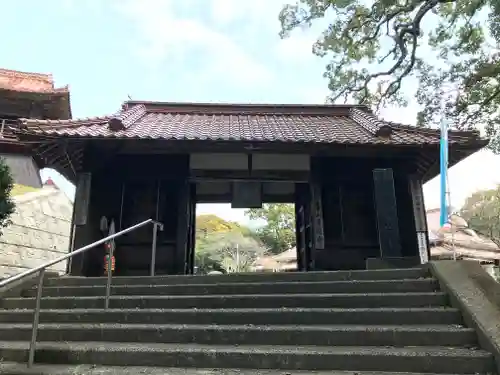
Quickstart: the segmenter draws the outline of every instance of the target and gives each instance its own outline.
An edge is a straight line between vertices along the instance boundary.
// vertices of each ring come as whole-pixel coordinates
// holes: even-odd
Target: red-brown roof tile
[[[59,88],[55,88],[53,78],[51,74],[33,73],[23,72],[5,69],[0,69],[0,89],[22,92],[45,93],[50,94],[63,93],[68,93],[70,87],[66,86]]]
[[[247,105],[176,103],[129,102],[124,104],[123,109],[115,115],[111,116],[73,120],[23,120],[21,133],[44,136],[56,136],[76,138],[123,138],[178,140],[210,140],[260,142],[295,142],[345,144],[372,144],[376,143],[408,145],[415,144],[439,144],[439,131],[408,126],[382,121],[372,114],[366,107],[326,105],[319,106],[281,105]],[[475,140],[483,141],[476,132],[451,132],[449,139],[451,143],[469,143]]]

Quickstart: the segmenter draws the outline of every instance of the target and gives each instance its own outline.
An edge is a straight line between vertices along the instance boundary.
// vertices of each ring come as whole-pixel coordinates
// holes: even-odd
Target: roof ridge
[[[394,122],[390,121],[386,121],[390,126],[404,130],[415,132],[425,133],[430,134],[440,134],[441,130],[436,128],[431,128],[411,125]],[[467,138],[475,138],[480,137],[479,131],[475,130],[463,130],[449,129],[449,132],[455,136],[463,136]]]
[[[127,108],[142,104],[147,106],[166,107],[179,107],[192,106],[215,107],[241,107],[256,108],[260,107],[271,108],[315,108],[362,108],[369,111],[369,108],[363,104],[320,104],[288,103],[246,103],[214,102],[167,102],[151,101],[130,100],[123,102],[122,107]]]
[[[41,94],[46,94],[55,96],[56,95],[64,95],[69,94],[69,85],[63,86],[65,87],[55,88],[49,88],[36,90],[25,88],[15,88],[9,87],[6,85],[0,85],[0,90],[2,90],[21,93],[31,93],[40,95]]]
[[[204,114],[215,115],[219,114],[252,115],[296,115],[300,114],[304,115],[333,116],[348,116],[348,113],[351,108],[359,108],[369,112],[369,110],[365,105],[347,104],[289,104],[235,103],[220,103],[216,102],[208,103],[178,102],[160,102],[138,101],[127,101],[122,104],[122,109],[130,109],[140,105],[144,105],[147,112],[156,113],[160,112],[163,113]]]
[[[376,136],[380,134],[383,128],[387,128],[393,130],[402,130],[423,134],[440,135],[440,129],[429,128],[416,126],[394,122],[392,121],[382,120],[370,112],[363,111],[357,108],[353,108],[350,110],[351,118],[364,128]],[[467,139],[474,138],[478,138],[480,135],[478,131],[470,131],[454,130],[450,129],[450,133],[455,136],[458,137],[462,136]]]
[[[19,71],[10,69],[0,68],[0,75],[8,76],[13,77],[28,78],[47,81],[53,85],[54,83],[53,79],[53,75],[50,73],[43,73],[31,72]]]
[[[0,68],[0,89],[9,91],[20,92],[46,93],[57,94],[69,94],[69,85],[65,85],[61,87],[56,87],[52,74],[48,73],[40,73],[24,72]]]
[[[34,128],[43,130],[44,128],[57,129],[61,129],[74,127],[81,126],[90,126],[110,121],[113,117],[108,115],[109,116],[100,116],[83,118],[77,119],[55,120],[46,120],[27,118],[22,118],[18,120],[19,126],[27,129]],[[16,128],[12,128],[12,130],[16,130]]]
[[[289,111],[285,108],[278,109],[275,113],[275,107],[234,107],[232,113],[230,106],[224,107],[213,106],[207,107],[194,103],[186,105],[167,107],[161,104],[157,106],[140,103],[128,103],[113,115],[71,120],[49,120],[23,119],[20,123],[20,129],[14,132],[20,140],[27,136],[38,137],[104,138],[143,139],[160,139],[172,141],[198,141],[277,142],[307,142],[320,144],[355,144],[438,145],[440,141],[439,133],[434,130],[403,126],[385,121],[368,110],[357,107],[344,107],[339,111],[317,107],[310,110],[306,107],[295,106]],[[450,136],[450,143],[465,144],[470,143],[478,147],[488,141],[471,137],[468,133],[452,132]],[[175,114],[178,108],[181,115]]]
[[[137,105],[128,109],[120,110],[114,115],[109,115],[103,116],[82,118],[78,119],[56,120],[47,120],[24,118],[18,120],[21,126],[28,129],[33,128],[37,128],[41,130],[45,128],[56,129],[61,129],[84,126],[90,126],[98,124],[108,123],[109,128],[114,131],[127,129],[144,115],[147,113],[147,109],[145,105]],[[15,131],[16,127],[11,129]]]
[[[137,121],[148,112],[145,104],[139,104],[133,106],[129,108],[125,107],[124,109],[120,111],[109,119],[108,124],[109,128],[113,131],[124,130],[128,128]]]
[[[370,133],[376,136],[388,137],[392,134],[392,129],[390,125],[386,122],[380,119],[372,113],[367,111],[363,111],[357,108],[351,108],[349,112],[349,117]]]

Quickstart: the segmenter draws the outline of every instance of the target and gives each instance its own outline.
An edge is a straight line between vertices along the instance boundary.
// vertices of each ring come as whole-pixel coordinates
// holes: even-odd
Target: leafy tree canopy
[[[10,169],[3,159],[0,159],[0,235],[1,233],[1,228],[5,228],[11,223],[10,216],[14,213],[15,209],[15,205],[11,197],[11,193],[13,188],[13,179],[11,175]]]
[[[466,201],[459,214],[467,221],[470,228],[475,230],[475,231],[488,237],[498,244],[500,244],[500,185],[494,189],[479,191],[474,193],[466,199]]]
[[[228,243],[233,244],[240,244],[244,254],[246,250],[248,242],[251,240],[255,241],[253,234],[248,228],[238,223],[227,221],[213,214],[204,214],[196,217],[196,238],[195,263],[200,273],[207,273],[211,271],[220,271],[227,272],[233,270],[230,266],[234,265],[235,260],[228,255],[222,256],[224,251],[228,254]],[[241,268],[246,268],[245,261],[248,257],[246,254],[241,257],[243,263],[238,263]],[[255,242],[259,245],[257,247],[261,246],[259,242]]]
[[[324,30],[313,47],[313,53],[329,59],[324,75],[328,80],[331,102],[354,100],[378,108],[389,105],[407,106],[408,101],[417,101],[423,109],[418,115],[417,121],[419,125],[437,123],[443,115],[455,126],[461,129],[468,129],[479,124],[484,125],[488,135],[494,138],[491,147],[496,151],[500,151],[500,83],[500,0],[373,0],[369,2],[362,0],[300,0],[294,5],[286,5],[279,14],[282,26],[281,37],[287,37],[293,29],[324,23]],[[402,91],[405,86],[408,90],[408,97]]]
[[[215,232],[206,237],[204,241],[200,243],[199,247],[196,249],[199,257],[200,263],[210,261],[218,267],[223,269],[226,273],[235,272],[248,272],[255,261],[267,252],[260,242],[251,237],[245,236],[240,231],[232,231],[230,232]]]
[[[196,217],[196,233],[197,237],[203,237],[215,232],[224,232],[237,231],[241,232],[245,234],[249,233],[249,229],[235,222],[227,221],[215,215],[211,214],[204,214]]]
[[[271,253],[276,254],[280,253],[289,249],[295,245],[296,238],[295,227],[295,212],[293,204],[266,204],[260,209],[248,209],[245,213],[250,219],[254,220],[258,219],[262,220],[265,224],[255,232],[260,239],[268,248]]]

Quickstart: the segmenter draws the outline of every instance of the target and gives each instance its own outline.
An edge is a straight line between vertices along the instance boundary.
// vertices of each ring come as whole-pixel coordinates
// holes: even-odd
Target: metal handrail
[[[36,346],[36,341],[38,330],[41,300],[45,272],[47,268],[51,266],[85,252],[99,245],[133,231],[148,224],[153,224],[153,238],[152,243],[151,266],[150,274],[154,277],[155,266],[157,235],[158,229],[163,231],[163,224],[152,219],[149,219],[144,221],[101,239],[42,265],[18,274],[4,280],[0,282],[0,289],[14,282],[21,280],[38,272],[38,285],[33,317],[32,335],[29,349],[28,368],[33,365]],[[107,280],[105,302],[105,309],[109,309],[109,301],[111,290],[112,267],[111,262],[114,249],[112,245],[110,249],[107,271]]]

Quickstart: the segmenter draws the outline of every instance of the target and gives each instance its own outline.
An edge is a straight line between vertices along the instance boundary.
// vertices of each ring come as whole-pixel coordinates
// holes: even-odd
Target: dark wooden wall
[[[321,182],[322,186],[325,248],[315,250],[315,268],[321,270],[344,269],[365,269],[366,259],[372,257],[380,257],[379,237],[376,216],[376,207],[374,193],[373,170],[377,168],[392,168],[394,175],[394,183],[396,194],[399,230],[401,238],[402,256],[417,256],[418,252],[411,196],[408,179],[409,173],[405,166],[394,160],[372,158],[368,159],[360,159],[324,158],[314,160],[314,173]]]
[[[184,269],[185,252],[185,244],[179,236],[180,225],[186,212],[185,205],[181,207],[188,174],[188,157],[183,155],[118,156],[106,159],[105,154],[100,162],[92,157],[86,157],[86,168],[92,173],[91,190],[87,225],[76,227],[75,234],[75,249],[103,238],[103,234],[99,231],[99,223],[102,216],[115,219],[116,232],[151,218],[164,223],[164,230],[157,233],[156,274],[182,273]],[[149,275],[151,261],[153,226],[147,225],[116,239],[116,275]],[[80,274],[88,276],[100,276],[103,272],[104,246],[99,246],[80,259],[73,261],[71,274]]]
[[[193,233],[188,226],[193,223],[195,191],[189,181],[189,155],[120,155],[89,149],[85,155],[85,169],[92,173],[91,191],[87,225],[75,228],[75,249],[102,238],[103,234],[98,230],[101,216],[115,219],[116,230],[124,229],[150,218],[158,220],[164,224],[164,231],[158,233],[156,267],[156,274],[191,273],[193,264]],[[412,202],[408,179],[411,172],[406,164],[395,159],[322,157],[312,159],[311,181],[321,186],[325,245],[323,249],[313,249],[309,254],[301,253],[302,269],[330,270],[347,269],[364,269],[368,257],[381,257],[374,190],[373,170],[377,168],[391,168],[393,172],[402,256],[417,256],[418,252]],[[148,275],[151,261],[152,224],[119,238],[116,242],[116,275]],[[104,247],[101,246],[89,252],[87,256],[74,258],[70,273],[78,275],[97,276],[103,274]],[[305,203],[310,197],[305,192],[302,197],[296,197],[308,217],[311,208]],[[305,238],[309,244],[315,232],[307,233]],[[297,184],[302,190],[308,191],[308,183]]]

